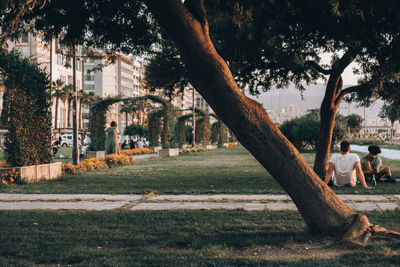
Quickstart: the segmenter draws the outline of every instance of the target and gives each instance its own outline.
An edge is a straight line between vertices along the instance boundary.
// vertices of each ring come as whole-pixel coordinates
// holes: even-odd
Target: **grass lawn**
[[[41,182],[33,184],[0,186],[0,192],[15,193],[65,193],[144,194],[152,192],[159,194],[281,194],[285,193],[272,177],[242,146],[234,148],[228,148],[183,155],[176,157],[137,162],[133,165],[109,169],[88,172],[73,176],[65,176],[58,180]],[[351,194],[355,193],[366,194],[398,194],[400,187],[400,183],[394,184],[382,183],[372,190],[364,190],[360,185],[355,188],[333,188],[338,194]],[[384,159],[384,164],[392,167],[395,176],[400,174],[400,162],[396,160],[390,160]],[[312,165],[314,158],[314,153],[303,153],[303,157]],[[67,151],[62,153],[67,155]]]
[[[274,212],[270,211],[250,212],[240,210],[232,211],[217,210],[209,211],[136,211],[117,210],[104,212],[60,211],[55,212],[37,211],[0,211],[0,266],[59,266],[175,266],[279,266],[284,264],[291,266],[394,266],[400,262],[400,242],[378,242],[365,248],[351,247],[319,235],[310,235],[298,212]],[[399,231],[400,211],[367,213],[371,221]]]

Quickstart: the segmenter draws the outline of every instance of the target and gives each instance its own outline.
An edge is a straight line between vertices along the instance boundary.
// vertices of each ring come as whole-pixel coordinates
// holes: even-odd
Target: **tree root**
[[[366,246],[369,240],[378,239],[382,240],[383,239],[387,240],[398,239],[400,240],[400,233],[393,231],[387,229],[378,225],[373,225],[369,222],[368,218],[364,215],[359,214],[355,214],[354,219],[350,227],[345,233],[342,238],[345,242],[355,245],[362,246]]]

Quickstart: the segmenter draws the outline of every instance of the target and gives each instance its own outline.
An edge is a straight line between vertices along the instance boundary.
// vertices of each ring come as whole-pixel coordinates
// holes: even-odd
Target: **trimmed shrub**
[[[14,50],[8,53],[0,50],[0,74],[4,79],[4,86],[6,89],[3,98],[2,122],[8,129],[5,139],[5,151],[4,156],[9,166],[25,166],[50,163],[52,162],[51,142],[51,124],[50,101],[50,83],[46,73],[40,69],[36,63],[32,63],[27,59],[22,57],[17,51]]]

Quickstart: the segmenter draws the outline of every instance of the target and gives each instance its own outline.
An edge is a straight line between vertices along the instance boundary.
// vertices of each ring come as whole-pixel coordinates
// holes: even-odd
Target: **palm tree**
[[[64,83],[61,79],[57,79],[53,84],[54,90],[53,97],[55,97],[55,117],[54,126],[57,130],[58,126],[58,113],[59,99],[62,98],[63,98],[64,92],[62,89]]]
[[[125,123],[126,121],[125,127],[129,126],[128,125],[128,115],[131,111],[131,109],[132,105],[129,103],[125,103],[121,105],[120,111],[121,113],[125,113]]]
[[[79,125],[78,123],[80,130],[82,127],[82,116],[83,112],[82,112],[84,104],[87,103],[89,95],[88,93],[87,93],[83,90],[79,90],[78,94],[79,104]]]
[[[63,90],[66,96],[64,102],[66,101],[68,102],[67,111],[67,127],[71,127],[71,109],[72,109],[71,105],[73,98],[73,86],[69,84],[69,85],[64,86],[62,90]]]
[[[142,100],[137,102],[139,115],[139,124],[144,125],[144,120],[145,116],[148,112],[151,107],[153,107],[153,105],[150,101],[146,100]]]

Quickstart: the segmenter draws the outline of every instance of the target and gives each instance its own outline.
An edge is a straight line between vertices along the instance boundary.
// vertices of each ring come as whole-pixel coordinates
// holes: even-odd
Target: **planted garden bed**
[[[17,182],[30,183],[37,182],[41,180],[50,180],[59,178],[62,174],[62,162],[56,162],[54,163],[37,165],[17,167],[6,167],[0,168],[0,175],[3,177],[10,177]]]

